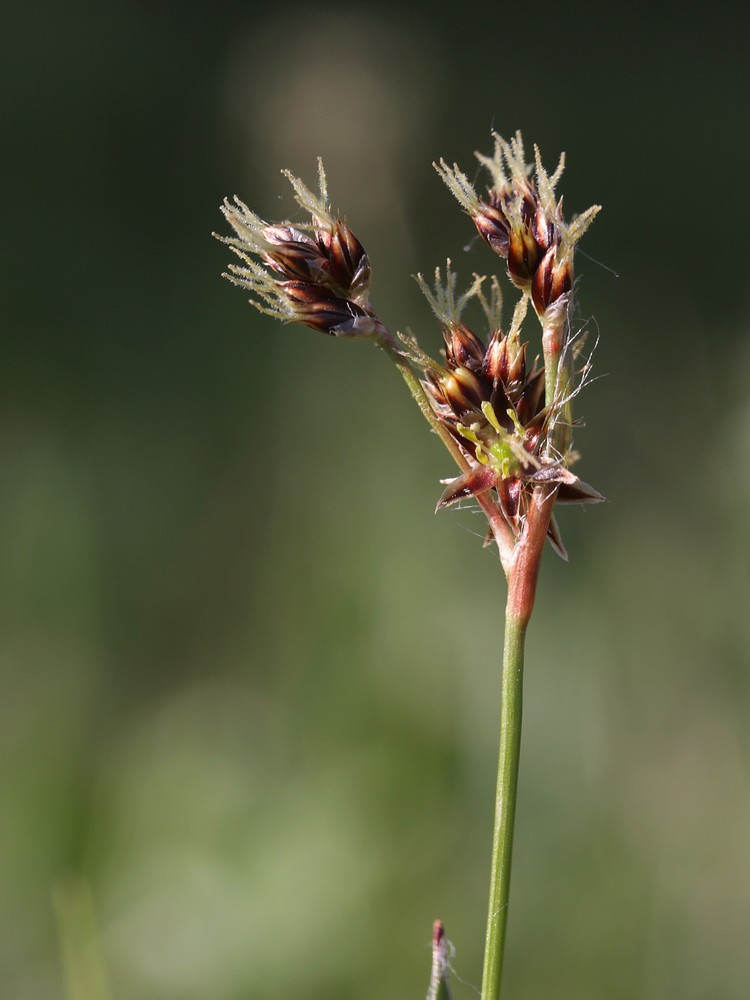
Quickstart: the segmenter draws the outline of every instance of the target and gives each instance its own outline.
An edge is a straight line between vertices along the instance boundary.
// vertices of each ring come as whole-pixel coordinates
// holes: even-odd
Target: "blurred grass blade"
[[[101,947],[92,891],[86,878],[77,874],[71,874],[57,879],[52,888],[52,900],[55,913],[67,1000],[112,1000]]]
[[[436,920],[433,926],[432,957],[432,964],[430,984],[426,1000],[452,1000],[452,996],[449,983],[450,967],[449,951],[451,946],[445,935],[444,927],[441,920]]]

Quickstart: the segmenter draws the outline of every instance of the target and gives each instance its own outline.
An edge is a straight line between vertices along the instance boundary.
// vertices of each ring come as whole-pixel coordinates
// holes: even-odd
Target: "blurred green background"
[[[745,999],[750,993],[749,599],[750,389],[748,66],[743,44],[748,25],[713,7],[710,14],[593,4],[284,5],[44,0],[2,7],[4,331],[0,585],[3,611],[0,728],[0,996],[15,1000],[103,1000],[65,987],[52,894],[64,932],[106,963],[112,1000],[371,1000],[425,995],[431,921],[441,916],[456,947],[457,999],[474,997],[480,975],[493,790],[504,582],[473,512],[431,514],[450,463],[384,358],[365,343],[345,343],[259,317],[219,275],[229,256],[211,237],[222,196],[236,192],[268,219],[294,212],[282,166],[313,180],[316,155],[325,157],[333,199],[367,247],[374,265],[374,302],[393,327],[412,326],[427,349],[438,350],[437,327],[410,276],[451,258],[460,276],[498,268],[430,166],[441,155],[472,172],[473,149],[490,149],[490,130],[522,130],[553,168],[561,148],[569,154],[562,188],[569,213],[604,204],[578,259],[580,313],[601,336],[594,383],[580,399],[582,476],[609,496],[608,505],[560,514],[571,563],[546,556],[529,644],[521,786],[506,975],[507,1000]],[[89,941],[77,913],[76,884],[91,887],[100,931]]]

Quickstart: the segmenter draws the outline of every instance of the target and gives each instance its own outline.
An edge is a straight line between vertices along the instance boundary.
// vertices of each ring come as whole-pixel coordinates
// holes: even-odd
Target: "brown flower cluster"
[[[420,284],[442,325],[445,364],[423,360],[424,385],[441,425],[446,428],[467,460],[467,469],[459,476],[448,481],[436,509],[493,491],[506,520],[517,536],[527,513],[534,487],[545,486],[559,503],[593,503],[603,499],[598,492],[580,480],[567,466],[576,455],[550,456],[548,432],[552,414],[545,400],[545,373],[537,358],[530,366],[527,362],[527,344],[520,341],[520,329],[527,310],[527,297],[523,297],[516,308],[509,331],[504,334],[499,325],[499,289],[494,282],[490,302],[482,295],[480,278],[458,302],[455,296],[455,276],[448,266],[444,283],[438,268],[433,292],[420,276]],[[462,320],[460,314],[467,299],[478,296],[493,330],[486,344]],[[565,553],[554,521],[550,520],[549,537],[561,555]]]
[[[225,278],[253,293],[251,303],[259,310],[286,322],[298,322],[311,328],[337,336],[362,337],[377,334],[381,328],[369,304],[371,271],[368,257],[362,245],[345,222],[332,214],[328,205],[325,175],[319,162],[319,195],[314,195],[296,176],[286,173],[295,190],[297,203],[311,214],[311,222],[302,226],[267,224],[236,197],[233,202],[225,199],[222,212],[236,234],[234,238],[220,237],[242,261],[241,265],[231,264]]]
[[[515,286],[530,297],[536,312],[541,316],[556,303],[566,302],[573,285],[573,249],[601,207],[593,206],[569,225],[564,222],[561,199],[556,200],[555,189],[564,169],[564,156],[561,156],[555,172],[550,176],[542,166],[539,150],[535,147],[535,180],[531,175],[532,167],[527,164],[522,136],[518,133],[509,143],[496,134],[494,155],[490,158],[478,153],[477,157],[490,174],[492,182],[485,198],[480,198],[466,176],[456,165],[450,167],[442,160],[436,168],[451,191],[473,220],[479,234],[496,253],[507,261],[508,275]]]
[[[319,193],[315,194],[287,171],[298,204],[311,216],[309,224],[267,224],[236,198],[221,208],[236,235],[221,238],[241,260],[224,277],[252,292],[251,302],[259,310],[287,322],[295,321],[332,335],[373,339],[396,362],[430,422],[438,429],[460,465],[461,474],[448,482],[437,509],[477,496],[492,522],[493,512],[518,539],[533,498],[543,492],[549,502],[586,503],[604,499],[569,470],[573,462],[571,402],[583,379],[575,370],[569,319],[575,245],[598,211],[598,205],[567,223],[554,190],[565,165],[562,157],[553,175],[546,173],[536,148],[534,165],[527,164],[520,132],[509,143],[496,135],[493,157],[476,154],[492,179],[485,196],[479,196],[463,171],[442,161],[435,167],[490,248],[506,261],[509,278],[520,294],[507,333],[500,328],[500,285],[492,279],[488,298],[483,291],[485,279],[478,276],[463,295],[456,297],[456,279],[449,262],[444,279],[438,268],[432,290],[420,275],[419,282],[441,324],[445,348],[441,363],[422,352],[414,339],[394,337],[374,311],[369,300],[371,269],[367,254],[344,220],[330,212],[324,170],[319,163]],[[530,303],[541,324],[543,364],[537,357],[531,364],[520,332]],[[482,304],[489,332],[484,341],[463,321],[462,312],[472,298]],[[565,554],[554,519],[550,517],[548,535],[559,552]]]

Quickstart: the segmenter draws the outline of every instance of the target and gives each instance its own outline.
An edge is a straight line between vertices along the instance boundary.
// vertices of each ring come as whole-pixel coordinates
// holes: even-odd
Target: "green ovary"
[[[462,436],[474,445],[475,456],[478,462],[493,469],[503,478],[517,474],[521,469],[522,465],[517,456],[511,440],[512,435],[500,428],[496,429],[476,423],[470,426],[458,425],[458,429]]]

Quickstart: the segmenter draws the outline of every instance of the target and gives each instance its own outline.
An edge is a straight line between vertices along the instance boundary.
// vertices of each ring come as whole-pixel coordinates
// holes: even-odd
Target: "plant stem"
[[[489,901],[481,998],[485,1000],[499,999],[508,908],[513,837],[521,738],[524,644],[527,622],[511,614],[509,607],[506,613],[501,692],[500,734],[494,830],[492,852]]]
[[[508,596],[506,605],[504,646],[502,670],[499,751],[489,897],[481,1000],[499,1000],[508,910],[513,839],[521,739],[523,672],[526,631],[533,607],[540,563],[556,492],[540,486],[535,490],[521,537],[518,541],[508,576]]]
[[[525,637],[534,602],[539,568],[558,487],[543,485],[535,489],[520,537],[516,540],[499,507],[488,493],[476,497],[487,517],[499,550],[500,559],[508,581],[502,673],[499,753],[489,899],[481,1000],[499,1000],[509,897],[512,852],[521,738],[523,670]],[[398,347],[390,331],[382,325],[378,343],[396,365],[425,418],[440,437],[462,470],[468,468],[467,460],[450,434],[438,419],[408,359]],[[559,345],[551,344],[555,362],[555,378],[559,355]]]
[[[568,319],[568,311],[567,302],[562,309],[559,303],[547,309],[542,319],[545,380],[545,400],[547,407],[555,408],[548,443],[548,453],[555,455],[564,455],[569,449],[571,442],[571,405],[569,397],[572,374],[569,352],[565,351],[565,342]]]

